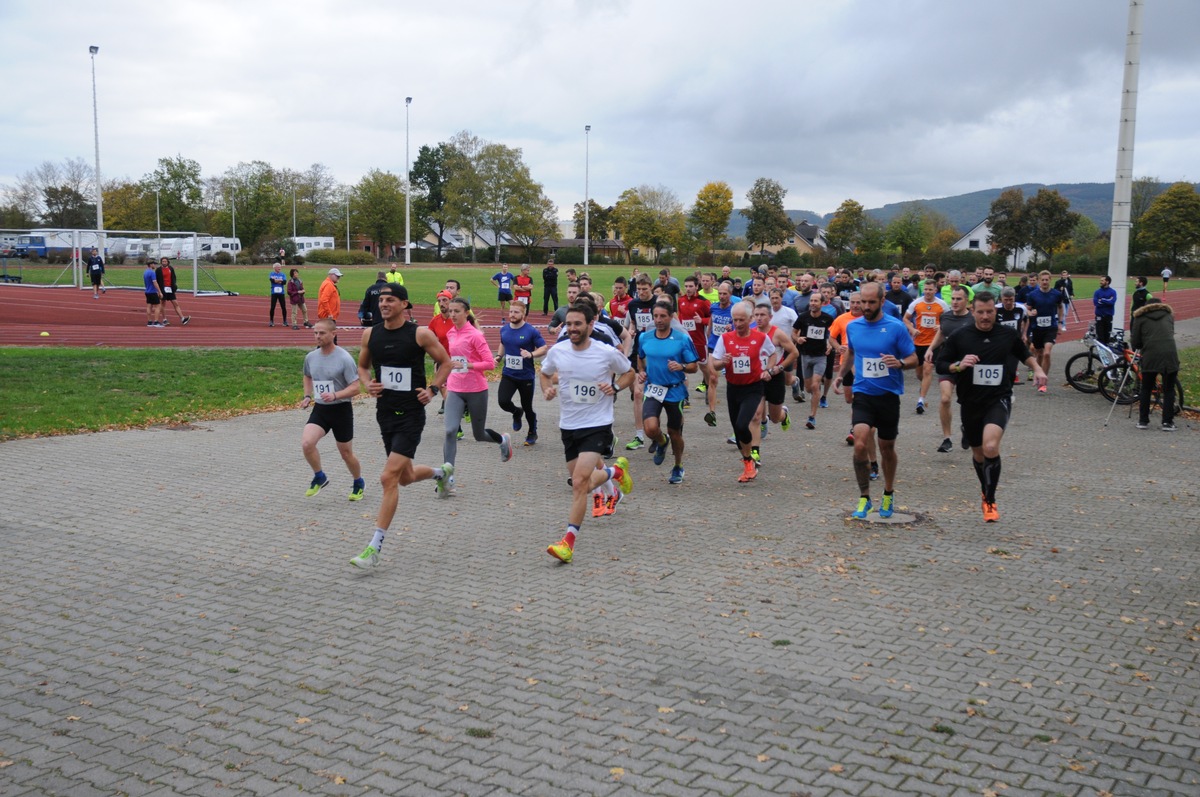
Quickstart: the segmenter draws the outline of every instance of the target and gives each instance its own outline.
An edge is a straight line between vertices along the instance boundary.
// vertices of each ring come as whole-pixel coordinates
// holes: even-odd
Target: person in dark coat
[[[1147,286],[1148,280],[1143,276],[1136,277],[1136,288],[1132,295],[1131,312],[1135,312],[1146,304],[1152,298]]]
[[[1162,377],[1162,431],[1175,431],[1174,416],[1176,409],[1174,405],[1176,386],[1180,364],[1175,337],[1173,310],[1169,305],[1157,300],[1151,300],[1133,314],[1130,344],[1141,353],[1140,365],[1142,380],[1138,429],[1146,429],[1149,425],[1149,414],[1152,389],[1158,377]]]
[[[376,282],[367,288],[358,312],[358,316],[364,327],[370,327],[377,323],[381,320],[379,313],[379,297],[381,288],[389,284],[390,276],[388,272],[378,271]]]

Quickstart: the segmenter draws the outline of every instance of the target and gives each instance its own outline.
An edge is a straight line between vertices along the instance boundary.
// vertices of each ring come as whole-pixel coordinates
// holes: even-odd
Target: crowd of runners
[[[454,494],[457,444],[469,423],[475,441],[497,445],[501,464],[513,459],[515,434],[524,429],[526,448],[540,441],[535,395],[559,403],[559,427],[571,496],[561,537],[546,549],[557,560],[570,563],[584,518],[612,516],[633,486],[631,453],[646,446],[656,467],[672,458],[668,484],[685,482],[684,418],[693,397],[704,402],[703,422],[717,428],[722,400],[740,467],[730,473],[740,483],[753,482],[764,462],[764,438],[792,428],[787,396],[804,409],[806,430],[847,421],[829,402],[849,404],[846,440],[859,493],[851,517],[893,516],[899,464],[895,446],[903,414],[925,414],[929,388],[936,381],[941,443],[930,451],[952,451],[953,402],[957,396],[961,446],[972,454],[985,522],[999,521],[1000,446],[1023,365],[1038,392],[1045,394],[1051,349],[1072,297],[1068,286],[1051,287],[1048,271],[1012,287],[989,267],[968,278],[955,270],[942,274],[931,267],[923,271],[799,273],[764,268],[739,281],[724,272],[690,274],[680,283],[664,269],[656,281],[645,275],[617,278],[606,301],[586,275],[567,270],[567,299],[542,330],[526,320],[530,298],[505,268],[493,281],[507,316],[496,350],[490,350],[457,280],[448,280],[437,296],[437,314],[424,326],[414,321],[406,287],[389,281],[376,286],[376,323],[363,331],[358,362],[336,344],[334,320],[322,317],[314,329],[317,347],[304,359],[304,406],[314,405],[303,434],[303,452],[314,473],[306,495],[315,496],[330,483],[316,448],[330,430],[353,480],[349,500],[362,500],[366,488],[353,448],[352,397],[363,391],[376,398],[376,418],[388,458],[380,478],[382,498],[370,542],[351,564],[364,569],[376,565],[403,486],[431,479],[440,498]],[[442,465],[418,465],[413,461],[425,427],[427,408],[438,398],[443,430]],[[491,390],[484,374],[499,368],[498,406],[511,417],[511,433],[487,426]],[[627,411],[634,434],[622,447],[613,430]],[[905,402],[906,370],[915,371],[916,401]],[[883,488],[876,507],[871,484],[879,479]]]

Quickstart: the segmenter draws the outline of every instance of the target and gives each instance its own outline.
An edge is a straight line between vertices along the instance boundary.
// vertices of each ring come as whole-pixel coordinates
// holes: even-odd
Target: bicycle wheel
[[[1175,384],[1175,398],[1174,411],[1177,416],[1180,413],[1184,404],[1184,394],[1182,384],[1177,380]],[[1162,383],[1160,378],[1156,382],[1155,387],[1152,393],[1152,410],[1157,409],[1161,409],[1162,403]]]
[[[1105,399],[1123,405],[1127,405],[1137,401],[1140,395],[1140,381],[1137,374],[1130,372],[1128,364],[1121,362],[1109,367],[1101,372],[1098,378],[1098,389]]]
[[[1066,363],[1065,372],[1068,383],[1074,388],[1084,393],[1096,393],[1099,389],[1098,380],[1103,368],[1100,359],[1090,350],[1072,356]]]

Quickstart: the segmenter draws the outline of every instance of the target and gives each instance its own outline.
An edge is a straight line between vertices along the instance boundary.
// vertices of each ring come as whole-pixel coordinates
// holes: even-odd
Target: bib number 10
[[[395,367],[383,366],[380,370],[380,380],[385,390],[408,391],[412,391],[412,373],[411,368],[405,367]]]

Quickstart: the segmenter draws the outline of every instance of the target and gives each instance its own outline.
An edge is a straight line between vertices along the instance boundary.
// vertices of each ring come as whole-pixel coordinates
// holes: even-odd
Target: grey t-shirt
[[[947,339],[955,332],[964,327],[974,324],[974,318],[973,314],[969,312],[961,316],[954,315],[953,312],[944,312],[940,317],[940,329],[944,340]]]
[[[336,392],[344,389],[359,379],[357,365],[353,357],[343,348],[335,346],[332,352],[326,356],[319,348],[308,352],[304,360],[303,373],[313,380],[313,396],[315,400],[322,392]],[[350,397],[321,403],[332,404],[351,402]]]

